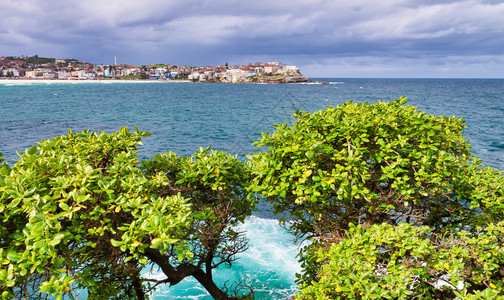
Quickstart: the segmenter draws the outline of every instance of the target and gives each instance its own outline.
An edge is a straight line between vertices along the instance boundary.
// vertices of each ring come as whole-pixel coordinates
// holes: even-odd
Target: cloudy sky
[[[46,57],[75,58],[90,62],[113,64],[115,55],[119,64],[138,64],[168,63],[178,65],[192,65],[243,64],[251,62],[279,61],[300,67],[303,73],[311,77],[443,77],[504,78],[504,0],[252,0],[20,0],[0,0],[0,55],[37,55]]]

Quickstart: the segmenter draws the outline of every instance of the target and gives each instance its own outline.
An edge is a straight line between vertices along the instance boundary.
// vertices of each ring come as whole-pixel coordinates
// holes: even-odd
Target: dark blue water
[[[272,131],[271,123],[291,122],[290,115],[297,109],[315,111],[340,104],[347,100],[375,102],[379,100],[393,100],[401,96],[408,96],[408,103],[432,114],[464,117],[468,126],[464,135],[470,139],[476,153],[485,163],[504,170],[504,80],[466,79],[323,79],[334,83],[326,85],[249,85],[170,83],[120,83],[44,84],[7,85],[0,83],[0,150],[11,163],[16,157],[15,150],[21,151],[41,140],[68,133],[68,127],[77,132],[84,128],[96,130],[114,131],[123,126],[137,125],[140,130],[151,132],[152,136],[146,139],[142,154],[146,157],[171,150],[182,155],[192,154],[201,146],[211,145],[215,148],[239,154],[253,151],[251,143],[259,137],[261,131]]]
[[[504,80],[466,79],[321,79],[332,83],[325,85],[259,85],[168,83],[101,83],[3,84],[0,80],[0,151],[11,165],[16,159],[15,150],[22,152],[39,141],[67,133],[68,127],[77,132],[83,129],[111,132],[125,126],[137,125],[140,130],[151,132],[152,136],[145,138],[140,156],[144,158],[170,150],[182,155],[190,155],[199,148],[210,145],[214,148],[237,154],[244,159],[244,154],[255,151],[251,143],[257,140],[263,131],[272,131],[272,124],[292,121],[291,115],[297,108],[311,112],[340,104],[348,100],[375,102],[379,100],[393,100],[401,96],[408,96],[408,103],[431,114],[463,117],[466,121],[465,137],[470,139],[474,152],[486,164],[504,171]],[[294,257],[297,250],[289,235],[277,226],[271,213],[263,206],[263,210],[259,212],[244,225],[251,240],[251,247],[233,269],[223,271],[216,276],[223,281],[230,278],[239,279],[255,287],[257,299],[284,299],[295,293],[294,274],[299,268]],[[153,295],[154,299],[205,299],[204,292],[194,281],[187,281],[175,288],[164,287]],[[154,270],[150,275],[154,277],[162,275]]]

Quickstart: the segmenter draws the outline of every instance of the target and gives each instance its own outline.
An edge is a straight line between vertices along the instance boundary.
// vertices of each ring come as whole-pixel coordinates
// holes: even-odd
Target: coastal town
[[[53,79],[66,80],[103,80],[107,79],[140,80],[182,81],[193,82],[230,83],[307,83],[311,81],[302,74],[297,66],[290,66],[280,62],[254,63],[243,65],[231,65],[227,63],[216,66],[201,66],[197,67],[160,64],[139,66],[120,64],[95,64],[74,59],[61,59],[40,57],[36,56],[8,56],[0,57],[0,63],[1,71],[0,78],[19,79],[42,79],[49,80]]]

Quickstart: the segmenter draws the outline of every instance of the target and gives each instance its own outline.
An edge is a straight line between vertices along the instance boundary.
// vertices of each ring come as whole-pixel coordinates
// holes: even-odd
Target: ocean
[[[132,127],[136,125],[140,130],[152,133],[140,148],[140,158],[147,158],[155,154],[172,151],[182,155],[191,155],[200,147],[208,147],[236,154],[244,160],[246,153],[257,151],[251,144],[260,137],[261,132],[273,131],[272,124],[292,123],[291,114],[298,109],[313,112],[351,100],[358,102],[392,101],[401,96],[409,97],[407,103],[431,114],[464,117],[467,127],[463,134],[471,142],[473,153],[488,165],[504,171],[504,79],[350,79],[316,78],[330,84],[306,84],[284,85],[262,84],[226,84],[138,82],[126,83],[91,82],[81,83],[0,83],[0,151],[11,166],[17,158],[16,150],[21,152],[42,140],[66,134],[69,128],[76,132],[85,129],[109,132],[115,131],[124,126]],[[299,249],[287,231],[277,225],[276,217],[265,203],[261,203],[258,211],[241,226],[250,240],[250,247],[232,268],[220,270],[216,276],[219,282],[241,280],[256,291],[256,299],[287,299],[296,294],[295,275],[301,269],[295,257]],[[174,287],[163,286],[152,295],[152,299],[212,299],[194,280],[187,280]],[[147,270],[149,276],[163,278],[159,271]]]

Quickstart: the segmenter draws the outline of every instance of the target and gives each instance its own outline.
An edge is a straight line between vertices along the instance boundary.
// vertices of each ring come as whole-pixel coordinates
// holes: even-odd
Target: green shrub
[[[313,113],[297,111],[294,116],[297,120],[290,126],[286,124],[274,125],[275,132],[263,134],[257,145],[268,150],[250,157],[254,178],[252,190],[259,192],[271,202],[276,213],[284,213],[289,220],[290,227],[297,238],[308,238],[313,242],[299,252],[303,270],[299,283],[309,283],[317,280],[322,262],[314,255],[319,249],[328,250],[331,244],[345,238],[351,224],[361,224],[366,228],[372,225],[385,223],[393,225],[404,223],[420,226],[428,226],[434,234],[446,230],[472,230],[491,221],[499,221],[502,210],[500,201],[504,200],[502,174],[490,168],[481,169],[481,162],[471,154],[469,144],[462,135],[465,125],[461,118],[429,115],[405,104],[407,98],[401,98],[393,102],[361,103],[348,102],[342,105]]]
[[[255,200],[242,194],[249,173],[243,163],[227,153],[202,149],[190,158],[182,158],[170,153],[142,162],[143,169],[139,168],[137,145],[142,143],[141,138],[150,134],[136,130],[131,133],[126,127],[116,132],[110,134],[85,131],[42,141],[25,152],[11,169],[6,166],[0,167],[0,292],[3,298],[30,298],[47,295],[59,296],[72,293],[74,288],[86,289],[91,299],[144,299],[149,290],[162,283],[176,284],[188,276],[194,276],[217,300],[230,298],[212,280],[212,270],[222,264],[232,264],[237,253],[245,250],[247,241],[240,232],[235,232],[230,226],[242,221],[254,208]],[[157,265],[167,277],[163,280],[155,281],[144,278],[140,273],[146,264]]]
[[[320,250],[316,253],[317,259],[323,263],[318,280],[304,285],[297,299],[467,299],[501,299],[504,294],[504,250],[502,246],[504,241],[504,222],[478,230],[475,234],[463,231],[450,233],[436,234],[428,227],[414,227],[410,224],[404,223],[394,226],[388,224],[374,225],[364,231],[362,225],[350,227],[348,237],[331,246],[329,251]]]

